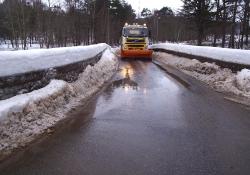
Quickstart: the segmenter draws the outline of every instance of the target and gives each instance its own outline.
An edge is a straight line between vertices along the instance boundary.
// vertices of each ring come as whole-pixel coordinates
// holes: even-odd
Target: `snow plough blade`
[[[152,59],[152,55],[153,51],[151,50],[121,50],[121,58],[145,58]]]

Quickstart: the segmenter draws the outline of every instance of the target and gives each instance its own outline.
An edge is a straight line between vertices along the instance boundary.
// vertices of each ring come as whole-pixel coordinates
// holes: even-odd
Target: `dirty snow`
[[[52,80],[49,85],[39,90],[36,90],[30,93],[19,95],[9,99],[0,101],[0,121],[7,118],[6,117],[10,114],[9,113],[15,112],[14,113],[20,112],[28,105],[47,98],[60,91],[65,88],[66,84],[66,82],[59,80]]]
[[[206,63],[208,62],[202,63],[196,59],[191,60],[187,58],[175,56],[175,55],[160,52],[156,52],[155,54],[154,52],[153,58],[157,61],[162,62],[165,64],[176,67],[177,68],[187,74],[199,80],[204,82],[210,86],[218,91],[236,95],[248,98],[250,98],[250,70],[246,69],[244,69],[241,71],[237,73],[233,73],[230,69],[224,68],[222,68],[214,63]]]
[[[237,87],[244,92],[250,92],[250,70],[246,69],[243,69],[243,70],[237,73],[236,78]]]
[[[0,51],[0,76],[7,76],[24,73],[34,71],[47,69],[51,68],[70,64],[76,62],[82,61],[95,56],[99,53],[105,50],[109,45],[103,43],[101,44],[92,45],[88,46],[66,47],[62,48],[42,49],[27,50],[13,51]]]
[[[159,44],[155,44],[149,47],[152,49],[164,49],[177,52],[184,53],[197,56],[200,56],[213,59],[215,60],[219,60],[227,62],[243,64],[248,65],[250,65],[250,50],[242,50],[223,48],[210,47],[202,46],[195,46],[179,44],[166,43],[163,43]]]
[[[81,104],[89,98],[101,88],[105,82],[107,82],[113,75],[117,69],[118,65],[117,57],[113,54],[111,50],[107,49],[104,53],[100,61],[93,66],[88,65],[84,72],[80,74],[78,80],[72,83],[68,83],[60,80],[54,80],[47,86],[39,90],[26,94],[14,97],[10,99],[1,101],[0,108],[1,113],[0,128],[0,160],[10,154],[13,149],[26,145],[43,133],[50,133],[57,122],[66,118],[69,111]]]

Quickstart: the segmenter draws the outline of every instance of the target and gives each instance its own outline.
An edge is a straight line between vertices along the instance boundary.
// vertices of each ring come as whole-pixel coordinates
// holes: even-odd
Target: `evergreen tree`
[[[147,8],[143,8],[143,10],[141,12],[141,16],[145,18],[146,17],[148,17],[152,15],[152,12]]]
[[[158,15],[161,16],[173,16],[174,14],[174,13],[171,8],[167,7],[164,7],[162,8],[158,11],[157,12]]]
[[[182,13],[186,18],[190,20],[194,20],[196,25],[197,35],[197,45],[202,45],[202,41],[204,37],[206,25],[207,26],[211,20],[212,16],[212,14],[211,12],[213,7],[212,6],[211,0],[182,0],[184,4],[183,6]]]

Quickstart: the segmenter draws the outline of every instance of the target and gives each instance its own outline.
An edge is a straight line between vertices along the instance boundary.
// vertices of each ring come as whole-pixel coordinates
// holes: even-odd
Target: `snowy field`
[[[250,65],[250,50],[242,50],[223,48],[210,47],[200,46],[194,46],[179,44],[166,43],[163,43],[159,44],[155,44],[149,47],[152,49],[165,49],[171,51],[182,53],[209,58],[214,60],[218,60],[233,63],[243,64],[246,65]]]
[[[42,70],[61,66],[70,64],[76,62],[82,61],[95,56],[99,53],[105,50],[109,46],[106,44],[98,44],[94,45],[87,46],[69,47],[60,48],[44,49],[24,50],[16,51],[0,51],[0,77],[8,76],[13,75],[25,73],[33,71]]]
[[[185,73],[199,80],[204,82],[217,91],[226,93],[250,99],[250,70],[244,69],[234,74],[230,69],[222,68],[214,63],[202,63],[199,61],[194,59],[192,60],[183,57],[179,57],[174,55],[161,52],[157,52],[152,56],[155,60],[168,65],[173,66]]]
[[[80,48],[78,46],[76,51],[73,47],[65,51],[60,50],[62,49],[54,49],[59,57],[66,53],[67,56],[71,55],[71,62],[83,58],[80,53],[88,51],[84,58],[93,56],[101,50],[107,48],[108,48],[103,54],[101,60],[93,66],[87,66],[83,73],[80,74],[77,81],[70,83],[60,80],[52,80],[49,85],[41,89],[29,93],[16,96],[9,99],[0,101],[0,160],[4,158],[8,155],[15,149],[26,145],[39,136],[44,133],[50,132],[57,123],[67,117],[67,113],[73,108],[81,104],[83,100],[85,101],[98,91],[114,74],[118,67],[118,62],[117,58],[113,52],[113,50],[105,44],[99,44],[99,45]],[[46,54],[47,58],[53,58],[51,50]],[[38,57],[44,51],[35,51]],[[23,53],[21,51],[21,55],[29,56],[31,54]],[[67,59],[63,64],[70,62]],[[60,60],[62,58],[54,58]],[[15,55],[13,58],[17,58]],[[61,65],[63,63],[59,61]],[[21,71],[15,71],[19,73]]]

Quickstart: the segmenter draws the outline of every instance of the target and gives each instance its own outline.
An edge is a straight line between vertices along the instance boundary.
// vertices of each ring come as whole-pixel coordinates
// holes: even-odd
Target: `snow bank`
[[[67,117],[67,113],[72,109],[80,105],[88,99],[102,87],[104,83],[108,81],[114,74],[118,66],[118,62],[117,58],[109,48],[103,54],[101,60],[93,66],[87,66],[83,73],[80,74],[78,80],[72,83],[68,83],[60,80],[54,80],[47,86],[39,90],[30,93],[17,96],[10,99],[1,101],[0,106],[0,160],[4,158],[12,152],[16,148],[27,145],[29,143],[40,135],[47,132],[51,132],[56,124]]]
[[[221,68],[221,67],[213,63],[202,63],[199,61],[194,59],[192,60],[182,57],[180,57],[170,54],[159,52],[153,53],[153,58],[157,61],[177,68],[187,74],[199,80],[204,82],[216,90],[222,92],[232,94],[243,97],[250,98],[250,70],[244,69],[238,73],[234,73],[229,69],[225,68]]]
[[[194,46],[179,44],[165,43],[161,43],[163,44],[156,44],[151,46],[150,48],[153,49],[165,49],[171,51],[182,53],[190,54],[191,55],[200,56],[217,60],[234,63],[242,64],[246,65],[250,65],[250,50],[240,50],[224,48],[207,47],[203,46]]]
[[[99,53],[105,50],[109,46],[106,44],[98,44],[94,45],[87,46],[67,47],[62,48],[42,49],[27,50],[13,51],[0,51],[0,76],[7,76],[24,73],[34,71],[41,70],[67,65],[76,62],[82,61],[95,56]]]
[[[249,92],[250,94],[250,70],[246,69],[243,69],[243,70],[237,73],[236,77],[236,81],[239,89],[245,92]]]
[[[43,88],[38,90],[36,90],[30,93],[19,95],[9,99],[0,101],[0,121],[6,119],[8,115],[12,113],[16,113],[21,112],[24,108],[30,104],[35,103],[38,101],[44,100],[45,99],[53,95],[57,94],[65,88],[67,84],[66,82],[59,80],[52,80],[50,83],[50,84]]]

